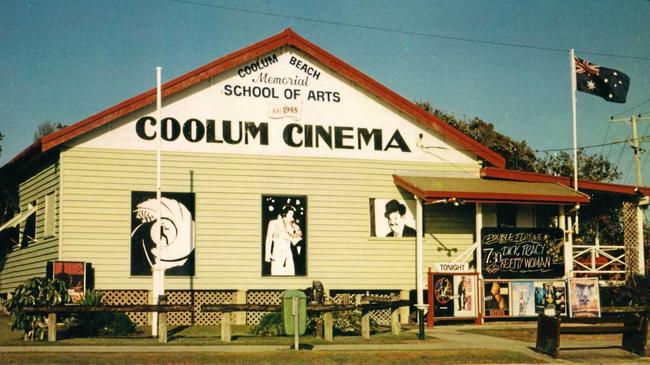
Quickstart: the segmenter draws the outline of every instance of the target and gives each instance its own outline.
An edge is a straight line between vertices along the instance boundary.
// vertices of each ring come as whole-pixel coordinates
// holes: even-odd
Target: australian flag
[[[577,90],[599,96],[610,102],[622,103],[626,103],[626,98],[630,83],[629,77],[625,74],[616,70],[598,66],[574,56],[577,86]]]

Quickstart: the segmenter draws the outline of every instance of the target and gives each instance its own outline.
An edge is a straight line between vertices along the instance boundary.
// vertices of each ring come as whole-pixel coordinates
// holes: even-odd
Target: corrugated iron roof
[[[426,201],[455,198],[471,202],[535,203],[546,204],[558,204],[585,203],[589,202],[589,196],[557,183],[527,182],[490,180],[475,178],[458,178],[419,176],[405,176],[393,175],[394,180],[397,185],[412,193],[416,196]]]

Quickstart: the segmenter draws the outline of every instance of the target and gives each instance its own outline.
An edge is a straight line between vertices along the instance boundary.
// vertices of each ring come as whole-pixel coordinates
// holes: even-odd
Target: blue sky
[[[4,164],[32,143],[33,133],[43,120],[71,124],[155,86],[155,66],[162,66],[164,82],[224,55],[275,34],[288,27],[410,100],[428,100],[437,108],[463,118],[479,117],[494,124],[497,130],[540,150],[572,147],[569,48],[576,48],[577,55],[594,63],[626,72],[632,81],[626,104],[615,104],[587,94],[578,93],[578,145],[591,146],[629,138],[630,128],[624,123],[610,124],[609,117],[650,112],[650,28],[647,23],[650,1],[517,1],[245,1],[210,0],[56,1],[15,1],[0,3],[0,132],[4,134],[0,164]],[[623,172],[622,183],[635,183],[630,145],[619,144],[586,150],[607,155]],[[644,155],[644,185],[650,185],[650,164]],[[650,121],[639,124],[639,135],[650,135]]]

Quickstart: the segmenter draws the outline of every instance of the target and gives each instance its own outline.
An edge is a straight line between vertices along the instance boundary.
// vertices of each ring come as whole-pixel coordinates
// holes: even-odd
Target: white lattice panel
[[[632,273],[636,273],[639,271],[638,262],[639,254],[638,249],[640,240],[637,223],[637,205],[632,202],[623,202],[623,206],[624,240],[626,267],[626,276],[629,277]]]
[[[277,305],[281,304],[281,297],[282,291],[276,290],[269,290],[265,291],[261,290],[249,290],[246,296],[246,300],[247,304],[254,304]],[[253,325],[258,324],[261,319],[267,312],[246,312],[246,324]]]
[[[112,305],[133,305],[148,304],[148,291],[144,290],[110,290],[106,291],[100,291],[103,293],[102,302],[103,304]],[[137,325],[149,325],[148,320],[149,316],[148,313],[136,312],[127,312],[127,314],[132,321]]]
[[[355,302],[358,295],[366,295],[384,298],[391,298],[391,295],[400,294],[386,291],[367,291],[362,292],[354,291],[332,291],[333,297],[332,295],[331,300],[338,304],[344,304],[344,302],[349,301],[349,304],[360,304]],[[390,309],[383,309],[381,310],[374,310],[370,312],[370,317],[379,325],[391,325],[391,313]]]
[[[168,323],[171,325],[220,325],[221,313],[217,312],[200,312],[201,306],[205,304],[217,304],[232,303],[233,297],[233,292],[229,291],[191,291],[183,290],[181,291],[167,291],[168,301],[169,304],[189,304],[193,305],[195,309],[195,313],[187,312],[173,312],[168,314]]]

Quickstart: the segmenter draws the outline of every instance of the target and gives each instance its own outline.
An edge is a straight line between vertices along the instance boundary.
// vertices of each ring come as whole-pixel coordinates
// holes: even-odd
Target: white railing
[[[624,280],[626,267],[624,246],[610,245],[573,245],[573,274],[598,275],[601,280]]]

